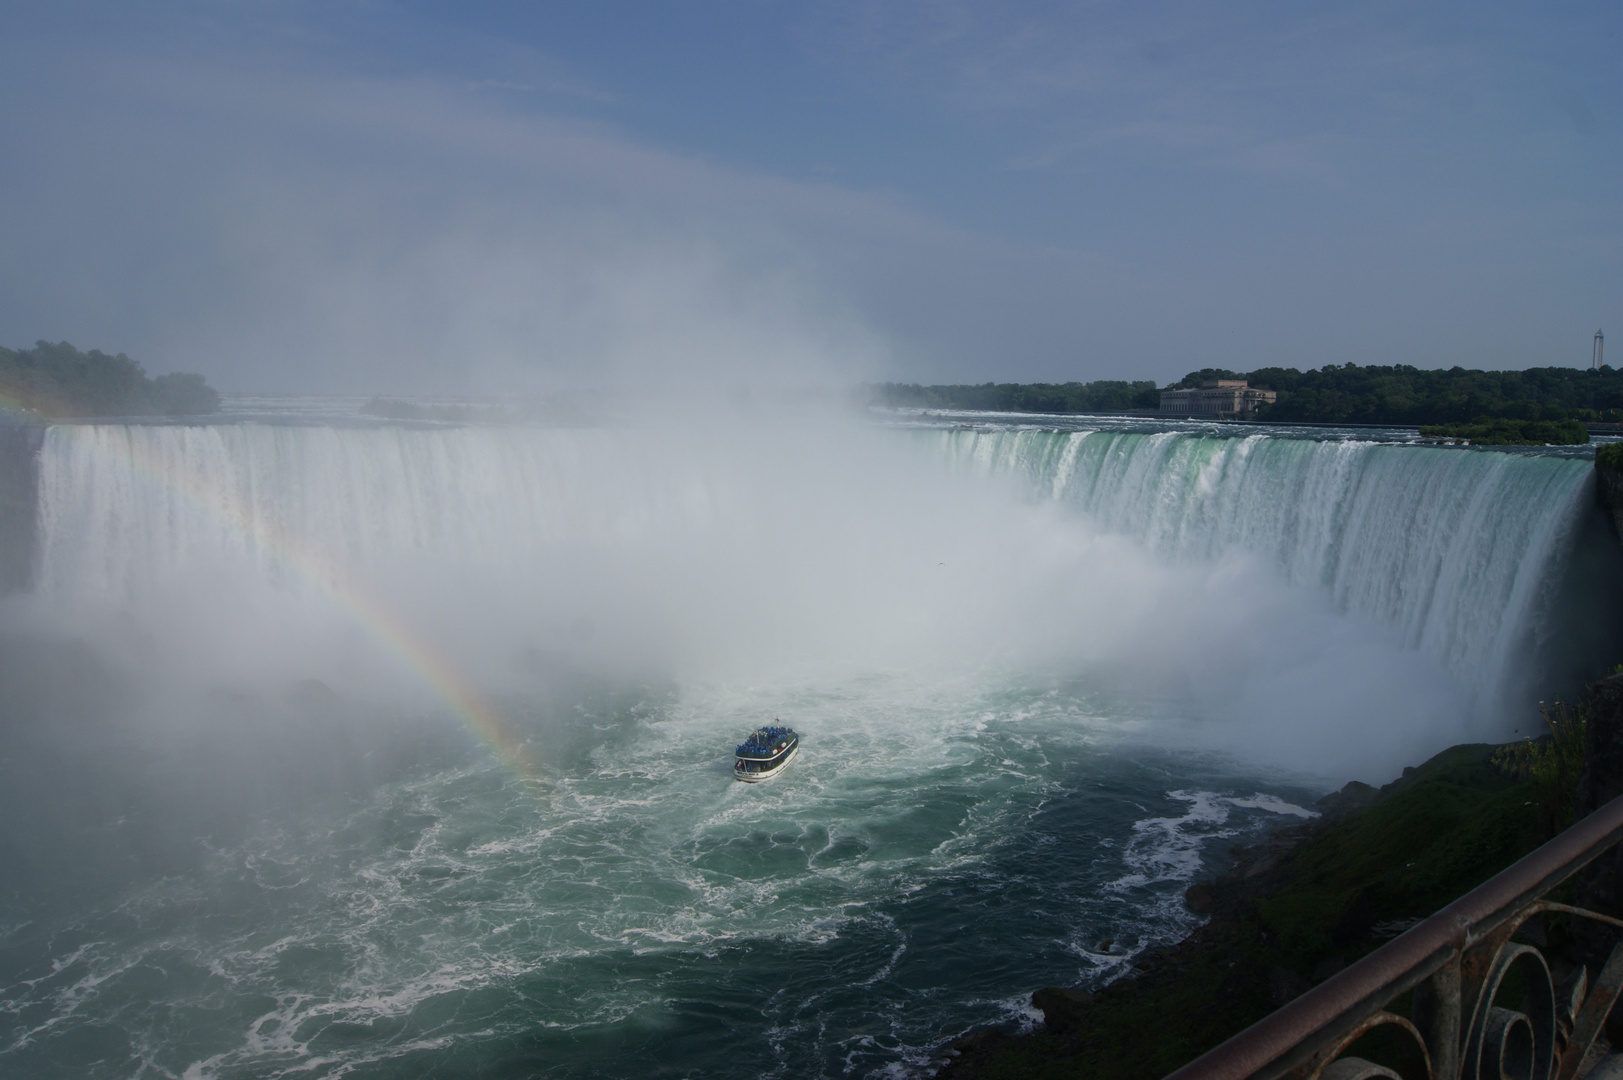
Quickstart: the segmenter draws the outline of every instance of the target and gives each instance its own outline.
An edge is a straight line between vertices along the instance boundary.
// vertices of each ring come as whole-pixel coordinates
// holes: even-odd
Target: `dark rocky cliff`
[[[1614,444],[1600,448],[1596,455],[1596,486],[1597,498],[1619,540],[1623,543],[1623,444]]]
[[[1573,809],[1577,818],[1588,814],[1623,794],[1623,672],[1609,677],[1591,686],[1586,720],[1584,768],[1576,784]],[[1623,910],[1623,844],[1601,857],[1577,877],[1576,904],[1601,911]],[[1613,936],[1589,924],[1579,924],[1574,935],[1597,971],[1612,943]],[[1608,1034],[1616,1046],[1623,1042],[1623,1022],[1608,1024]]]
[[[0,595],[26,589],[30,583],[35,554],[36,534],[36,510],[38,498],[38,453],[43,441],[44,428],[36,424],[11,422],[0,414]]]

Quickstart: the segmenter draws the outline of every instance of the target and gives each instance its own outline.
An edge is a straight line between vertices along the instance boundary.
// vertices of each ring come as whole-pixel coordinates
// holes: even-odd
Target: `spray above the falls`
[[[1508,693],[1540,628],[1585,486],[1583,461],[1325,441],[1107,432],[895,430],[806,424],[724,430],[684,424],[614,429],[337,427],[248,424],[195,427],[102,425],[50,430],[40,455],[39,558],[31,594],[12,606],[67,633],[108,640],[132,664],[234,684],[319,678],[348,692],[399,692],[401,658],[433,656],[464,685],[496,697],[559,665],[767,685],[838,685],[862,673],[911,672],[920,679],[1050,680],[1115,696],[1106,713],[1170,714],[1193,726],[1180,737],[1298,762],[1357,752],[1399,762],[1470,736]],[[405,654],[343,598],[375,595],[421,646]]]

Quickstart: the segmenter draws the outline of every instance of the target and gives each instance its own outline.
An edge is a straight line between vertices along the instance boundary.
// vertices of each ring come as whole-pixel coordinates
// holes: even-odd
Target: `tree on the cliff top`
[[[172,373],[149,379],[141,365],[124,354],[109,355],[98,350],[82,352],[66,342],[38,341],[32,350],[0,349],[0,404],[34,410],[49,417],[71,417],[155,415],[191,415],[217,412],[220,404],[219,394],[198,374]]]

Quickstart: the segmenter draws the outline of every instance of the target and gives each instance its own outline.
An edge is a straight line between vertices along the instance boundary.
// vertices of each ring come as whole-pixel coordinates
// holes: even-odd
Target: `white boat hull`
[[[798,753],[799,747],[798,743],[769,769],[757,771],[748,771],[740,770],[735,767],[734,776],[737,780],[748,783],[757,783],[769,780],[781,774]],[[736,759],[748,761],[750,759]]]

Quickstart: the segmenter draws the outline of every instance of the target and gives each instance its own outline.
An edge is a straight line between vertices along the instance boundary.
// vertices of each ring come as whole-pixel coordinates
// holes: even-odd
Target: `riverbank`
[[[1317,821],[1278,830],[1264,843],[1236,851],[1232,870],[1224,877],[1190,886],[1185,902],[1210,920],[1182,943],[1140,957],[1131,974],[1098,990],[1050,987],[1032,994],[1046,1022],[1033,1032],[1012,1035],[995,1029],[973,1033],[952,1044],[953,1058],[936,1073],[938,1080],[1095,1075],[1121,1080],[1160,1078],[1247,1027],[1494,875],[1568,826],[1574,811],[1583,814],[1623,790],[1623,673],[1593,685],[1581,711],[1589,718],[1580,776],[1575,753],[1564,768],[1526,768],[1528,744],[1455,746],[1378,790],[1355,782],[1320,801]]]
[[[1141,956],[1130,975],[1091,993],[1083,988],[1044,988],[1032,996],[1046,1023],[1031,1033],[977,1032],[953,1044],[954,1057],[936,1074],[939,1080],[1093,1075],[1122,1080],[1161,1077],[1248,1026],[1504,868],[1552,836],[1531,786],[1494,767],[1492,744],[1468,744],[1449,749],[1378,790],[1355,783],[1321,801],[1319,820],[1279,830],[1259,846],[1238,850],[1231,873],[1187,890],[1189,907],[1210,917],[1207,923],[1178,945]]]

